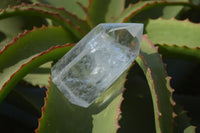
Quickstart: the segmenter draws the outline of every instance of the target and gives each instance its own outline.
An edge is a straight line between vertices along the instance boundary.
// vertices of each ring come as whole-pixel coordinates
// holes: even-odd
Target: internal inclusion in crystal
[[[101,24],[96,27],[89,33],[74,47],[52,67],[52,80],[58,88],[71,103],[84,107],[87,107],[95,101],[124,71],[130,66],[137,56],[139,52],[142,33],[143,31],[143,24],[123,23],[120,24]]]

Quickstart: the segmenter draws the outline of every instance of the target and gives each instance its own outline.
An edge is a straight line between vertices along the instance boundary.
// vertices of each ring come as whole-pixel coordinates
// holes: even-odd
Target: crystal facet
[[[106,24],[100,24],[91,31],[65,55],[53,66],[51,70],[52,74],[52,80],[57,87],[71,103],[84,107],[87,107],[91,104],[125,71],[132,63],[135,59],[139,53],[141,39],[143,31],[143,24],[129,23],[108,23]]]

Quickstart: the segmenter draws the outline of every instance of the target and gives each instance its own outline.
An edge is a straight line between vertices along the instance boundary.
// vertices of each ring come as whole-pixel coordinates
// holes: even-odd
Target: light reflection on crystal
[[[140,45],[143,28],[142,24],[123,23],[121,24],[100,24],[95,28],[88,34],[69,52],[56,63],[52,68],[52,80],[58,88],[71,103],[84,107],[87,107],[93,102],[130,66],[137,56],[139,52]]]

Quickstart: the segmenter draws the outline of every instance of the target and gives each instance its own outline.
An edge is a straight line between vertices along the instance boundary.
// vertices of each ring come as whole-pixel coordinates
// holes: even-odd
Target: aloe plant
[[[199,67],[200,55],[200,32],[199,19],[200,11],[200,0],[161,0],[157,1],[117,0],[23,0],[0,0],[0,90],[0,123],[1,131],[5,133],[13,132],[62,133],[112,133],[116,132],[121,133],[183,133],[194,133],[200,131],[200,117],[199,113],[200,93],[198,84],[200,71]],[[128,22],[137,22],[145,24],[140,53],[135,62],[129,70],[123,73],[119,79],[88,108],[84,108],[73,105],[67,100],[51,81],[50,70],[52,65],[71,49],[80,39],[99,23],[125,23]]]

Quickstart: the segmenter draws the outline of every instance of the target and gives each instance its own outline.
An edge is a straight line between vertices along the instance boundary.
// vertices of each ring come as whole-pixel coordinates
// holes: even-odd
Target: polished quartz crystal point
[[[106,23],[104,24],[100,24],[91,31],[54,65],[51,70],[52,78],[53,82],[57,87],[71,103],[84,107],[87,107],[91,104],[121,75],[133,62],[139,53],[141,39],[143,32],[143,24],[129,23]]]

